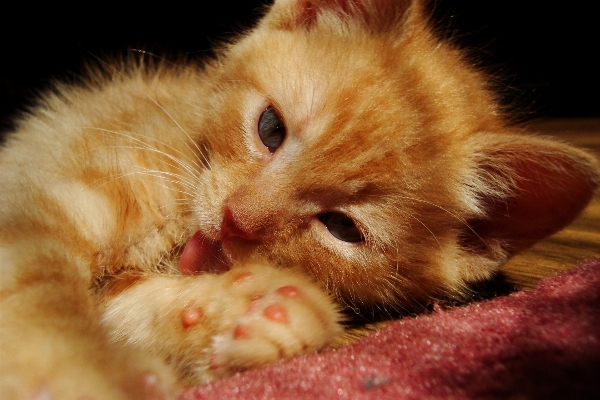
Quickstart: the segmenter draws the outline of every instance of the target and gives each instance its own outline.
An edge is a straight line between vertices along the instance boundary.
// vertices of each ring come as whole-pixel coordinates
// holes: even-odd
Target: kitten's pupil
[[[286,135],[286,128],[280,116],[272,106],[270,106],[265,109],[260,117],[258,124],[258,130],[259,136],[263,144],[268,148],[271,153],[274,153],[282,144]]]
[[[318,216],[319,220],[323,223],[331,234],[336,238],[345,242],[360,242],[365,239],[359,229],[356,226],[353,220],[345,215],[340,213],[328,212]]]

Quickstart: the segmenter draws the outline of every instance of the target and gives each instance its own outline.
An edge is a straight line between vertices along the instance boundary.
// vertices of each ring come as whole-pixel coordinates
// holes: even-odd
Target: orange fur
[[[169,362],[181,383],[196,383],[244,368],[324,347],[339,331],[337,308],[328,301],[325,292],[342,305],[362,310],[408,308],[440,295],[460,296],[468,283],[488,278],[510,255],[570,223],[587,203],[600,180],[598,162],[586,152],[548,139],[525,136],[505,122],[483,77],[451,45],[439,42],[431,33],[420,1],[370,0],[277,0],[258,26],[201,67],[192,64],[147,66],[135,62],[90,73],[89,79],[77,86],[59,86],[22,120],[0,154],[0,249],[2,325],[0,329],[0,388],[11,398],[34,398],[48,392],[61,399],[88,394],[108,398],[151,398],[157,387],[139,382],[148,368],[160,375],[167,393],[172,381],[154,357]],[[223,262],[233,269],[225,275],[180,276],[177,266],[185,245],[199,231],[208,245],[205,270]],[[263,329],[259,317],[244,317],[244,308],[259,296],[286,304],[292,322]],[[271,105],[285,122],[286,139],[273,153],[263,145],[257,131],[259,117]],[[348,243],[333,236],[319,219],[326,212],[351,217],[364,240]],[[243,290],[231,289],[241,267],[265,279]],[[276,297],[277,287],[292,284],[308,295],[299,303]],[[246,329],[246,323],[254,325],[258,351],[230,339]],[[199,307],[202,322],[189,331],[181,316],[188,307]],[[66,363],[79,370],[76,381],[58,371]],[[58,343],[70,350],[63,353],[47,351]]]

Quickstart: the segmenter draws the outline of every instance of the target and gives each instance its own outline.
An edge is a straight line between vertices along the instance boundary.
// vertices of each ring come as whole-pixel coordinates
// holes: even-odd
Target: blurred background
[[[28,105],[39,91],[50,86],[54,79],[69,79],[80,71],[82,62],[109,54],[120,54],[145,49],[168,58],[178,54],[209,55],[210,46],[253,24],[269,2],[256,0],[221,0],[194,4],[172,1],[167,3],[127,2],[81,2],[70,5],[47,5],[25,4],[0,7],[0,133],[11,129],[13,117]],[[471,58],[496,77],[504,103],[518,111],[521,119],[549,117],[600,117],[600,28],[595,2],[587,1],[517,0],[490,0],[468,1],[432,0],[433,16],[442,32],[466,49]]]

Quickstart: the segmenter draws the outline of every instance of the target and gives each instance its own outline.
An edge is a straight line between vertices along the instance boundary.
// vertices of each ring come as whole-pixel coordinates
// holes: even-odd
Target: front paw
[[[133,353],[126,349],[97,341],[94,332],[87,336],[82,336],[75,333],[67,335],[60,332],[45,331],[40,334],[26,332],[19,337],[28,339],[23,345],[2,351],[2,357],[7,356],[0,363],[0,398],[8,400],[16,399],[37,400],[84,400],[125,400],[129,399],[164,400],[175,398],[174,378],[163,363],[151,358]]]
[[[196,276],[153,276],[128,289],[105,304],[103,323],[109,329],[112,340],[143,349],[147,352],[159,355],[173,367],[179,377],[179,382],[185,386],[197,385],[241,370],[301,354],[310,353],[324,348],[341,332],[340,317],[336,307],[323,290],[301,274],[288,270],[280,270],[260,264],[235,268],[222,275],[203,274]]]
[[[223,312],[229,315],[222,319],[218,334],[213,337],[209,368],[216,377],[228,375],[234,372],[292,357],[296,355],[312,353],[322,349],[341,333],[340,318],[337,308],[325,293],[308,279],[291,271],[282,271],[257,265],[233,270],[224,276],[231,300]]]

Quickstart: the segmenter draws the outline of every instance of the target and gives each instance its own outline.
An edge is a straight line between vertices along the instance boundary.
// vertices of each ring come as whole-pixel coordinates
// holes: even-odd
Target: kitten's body
[[[169,371],[151,355],[170,363],[182,383],[196,383],[246,367],[323,348],[339,331],[337,311],[324,292],[351,308],[408,307],[437,295],[459,295],[467,283],[489,277],[510,254],[557,230],[573,219],[589,200],[598,181],[598,163],[585,152],[554,142],[520,135],[506,126],[481,76],[469,67],[454,49],[435,40],[426,25],[420,3],[394,0],[334,1],[278,0],[257,28],[203,69],[196,65],[144,67],[133,65],[96,74],[83,86],[60,88],[22,121],[0,156],[2,188],[0,195],[1,340],[0,389],[10,398],[95,396],[99,398],[160,398],[161,386],[169,386]],[[286,125],[284,141],[269,149],[258,130],[267,107],[273,107]],[[349,216],[357,227],[341,228],[331,216]],[[149,382],[148,369],[163,379],[160,385]],[[232,269],[223,275],[193,273]]]

